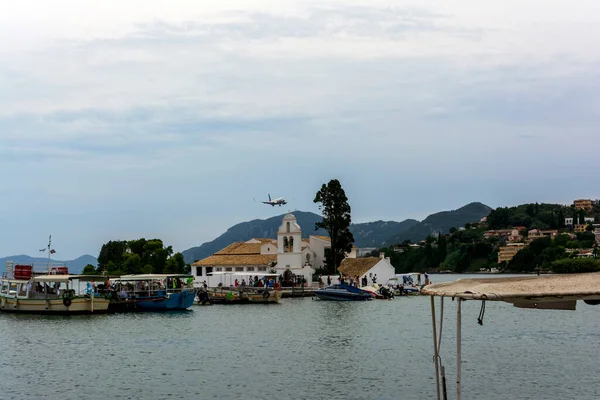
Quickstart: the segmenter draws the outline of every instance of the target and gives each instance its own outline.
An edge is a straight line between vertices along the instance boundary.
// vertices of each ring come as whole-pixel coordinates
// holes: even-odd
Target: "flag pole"
[[[51,252],[50,254],[51,246],[51,235],[49,236],[48,251],[48,257],[47,270],[47,274],[50,274],[50,260]]]

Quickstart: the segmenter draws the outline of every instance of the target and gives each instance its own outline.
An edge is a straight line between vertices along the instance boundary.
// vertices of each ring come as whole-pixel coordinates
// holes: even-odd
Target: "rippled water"
[[[0,398],[113,399],[203,398],[246,399],[436,399],[432,349],[430,299],[424,296],[372,302],[323,302],[310,299],[283,299],[280,305],[194,306],[191,311],[166,314],[127,314],[85,317],[48,317],[0,314],[0,352],[3,362],[0,366]],[[503,303],[488,302],[483,326],[477,325],[480,302],[464,302],[463,307],[463,399],[600,399],[597,362],[600,355],[600,308],[579,303],[577,311],[522,310]],[[447,299],[441,353],[447,370],[449,399],[455,398],[455,304]]]

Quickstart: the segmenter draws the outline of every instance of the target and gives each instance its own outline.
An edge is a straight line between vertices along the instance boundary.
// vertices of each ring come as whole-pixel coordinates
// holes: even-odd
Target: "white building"
[[[384,256],[384,253],[380,253],[380,257],[350,258],[345,258],[338,269],[341,274],[348,278],[358,276],[360,282],[362,282],[362,278],[366,276],[369,285],[373,283],[373,278],[376,277],[376,283],[385,284],[387,281],[395,276],[395,269],[390,262],[390,258]],[[332,276],[332,284],[334,280]],[[338,282],[336,278],[334,282]]]
[[[574,224],[574,218],[572,217],[567,217],[569,218],[565,218],[565,225],[568,226],[573,226]],[[584,217],[584,221],[586,224],[591,223],[593,224],[595,222],[595,218],[593,217]]]
[[[277,239],[263,238],[254,238],[245,242],[236,242],[206,258],[192,264],[192,273],[195,277],[195,285],[199,286],[206,280],[208,287],[214,287],[221,283],[226,286],[232,285],[235,279],[248,281],[249,274],[260,277],[266,273],[275,273],[282,276],[288,268],[295,276],[303,276],[309,284],[312,280],[312,276],[317,268],[323,267],[325,262],[325,249],[331,246],[330,237],[324,236],[312,235],[308,238],[302,238],[302,231],[293,214],[289,213],[284,216],[277,233]],[[356,247],[347,257],[356,257]],[[213,276],[214,272],[225,273],[229,274],[217,274]],[[243,274],[236,276],[235,272]]]
[[[565,226],[573,226],[573,217],[567,217],[569,218],[565,218]]]

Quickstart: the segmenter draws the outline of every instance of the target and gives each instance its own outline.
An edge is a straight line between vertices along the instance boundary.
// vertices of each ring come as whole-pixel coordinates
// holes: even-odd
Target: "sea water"
[[[167,398],[190,399],[435,399],[436,395],[430,308],[430,298],[425,296],[396,297],[393,301],[329,302],[306,298],[282,299],[280,304],[194,306],[187,312],[125,314],[67,317],[0,314],[0,399],[160,399]],[[519,309],[503,302],[487,302],[482,326],[477,323],[481,301],[467,301],[462,303],[462,381],[463,399],[599,399],[600,393],[597,362],[600,358],[600,306],[590,306],[580,302],[576,311],[556,311]],[[456,398],[456,302],[445,299],[441,355],[447,373],[448,399]],[[453,280],[456,276],[434,276],[433,281]],[[439,297],[436,312],[439,318]]]

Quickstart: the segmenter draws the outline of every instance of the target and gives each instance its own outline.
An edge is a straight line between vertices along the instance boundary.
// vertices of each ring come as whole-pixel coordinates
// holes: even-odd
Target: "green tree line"
[[[98,258],[98,268],[89,265],[85,267],[83,273],[92,273],[114,275],[130,274],[151,273],[157,274],[164,273],[185,273],[189,272],[189,265],[186,265],[182,254],[179,252],[173,254],[172,246],[164,246],[162,239],[149,239],[141,238],[141,239],[125,241],[110,241],[102,245]]]

